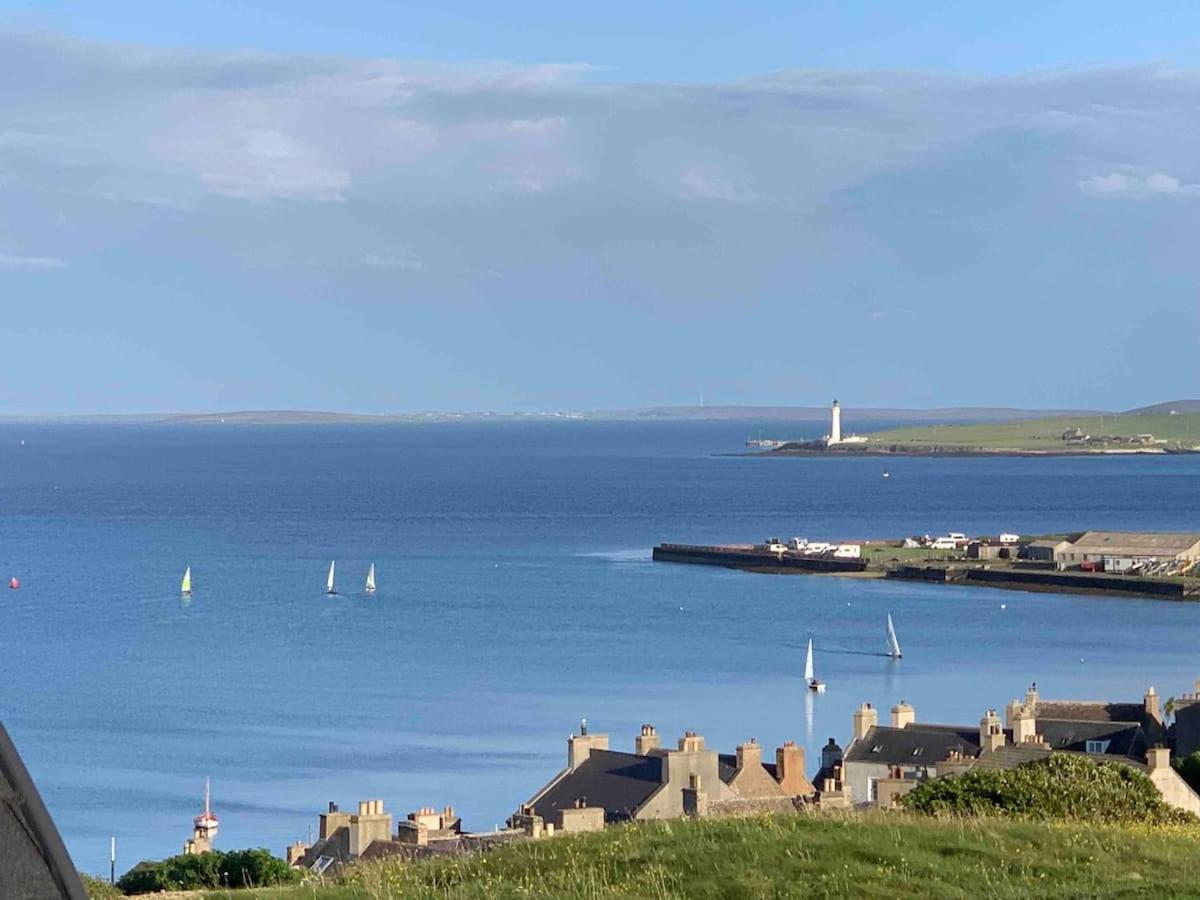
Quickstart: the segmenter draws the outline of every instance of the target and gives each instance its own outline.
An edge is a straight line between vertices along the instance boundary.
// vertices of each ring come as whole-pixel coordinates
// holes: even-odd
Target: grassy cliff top
[[[938,820],[900,812],[847,816],[798,815],[735,820],[678,821],[611,828],[599,833],[518,844],[486,855],[410,863],[392,862],[354,868],[347,883],[238,892],[213,892],[204,896],[226,900],[385,900],[389,898],[508,898],[686,897],[690,898],[835,896],[936,898],[951,897],[1192,897],[1200,880],[1200,833],[1195,826],[1117,826],[1035,823],[1001,818]]]
[[[983,424],[956,424],[898,428],[868,434],[872,446],[893,445],[917,448],[940,447],[959,447],[990,450],[1021,450],[1064,451],[1072,448],[1062,437],[1065,432],[1077,429],[1097,440],[1103,437],[1128,438],[1143,434],[1152,434],[1158,439],[1187,446],[1200,445],[1200,413],[1160,414],[1145,414],[1098,415],[1041,418]]]

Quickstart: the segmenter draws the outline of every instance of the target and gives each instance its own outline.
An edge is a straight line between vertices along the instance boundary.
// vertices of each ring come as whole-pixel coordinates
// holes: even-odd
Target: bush
[[[127,894],[138,894],[169,890],[190,890],[227,887],[234,888],[264,886],[290,883],[299,880],[301,874],[263,848],[226,852],[216,851],[200,854],[180,855],[161,861],[142,861],[118,880],[118,887]]]
[[[926,814],[970,816],[1008,814],[1029,818],[1079,820],[1092,822],[1169,824],[1199,821],[1196,817],[1167,805],[1147,776],[1133,767],[1115,762],[1097,762],[1084,757],[1056,754],[1045,759],[1002,770],[971,770],[964,774],[929,780],[902,797],[900,801],[905,808]]]
[[[1189,786],[1195,791],[1200,792],[1200,750],[1185,757],[1173,760],[1172,765]]]
[[[107,880],[80,872],[79,875],[90,900],[119,900],[124,896],[121,891]]]

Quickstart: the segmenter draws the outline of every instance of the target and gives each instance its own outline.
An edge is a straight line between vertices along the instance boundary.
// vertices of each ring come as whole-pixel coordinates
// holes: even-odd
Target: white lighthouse
[[[841,420],[841,410],[838,402],[835,398],[832,403],[831,414],[831,429],[829,437],[828,444],[837,444],[842,441]]]

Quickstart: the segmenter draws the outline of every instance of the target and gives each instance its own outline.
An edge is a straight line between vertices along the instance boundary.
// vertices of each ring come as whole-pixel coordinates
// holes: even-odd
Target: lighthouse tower
[[[840,406],[838,402],[835,398],[832,403],[831,414],[831,429],[828,441],[829,445],[840,443],[842,439]]]

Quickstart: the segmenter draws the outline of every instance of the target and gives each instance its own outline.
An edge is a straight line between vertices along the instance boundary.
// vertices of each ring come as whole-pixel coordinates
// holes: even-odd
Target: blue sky
[[[231,2],[0,4],[0,289],[7,349],[0,359],[0,413],[307,407],[377,412],[434,409],[579,409],[693,403],[702,387],[708,402],[885,405],[1125,406],[1200,394],[1194,362],[1200,323],[1193,235],[1200,224],[1200,73],[1194,69],[1200,8],[1160,2],[1147,14],[1126,3],[498,4]]]

